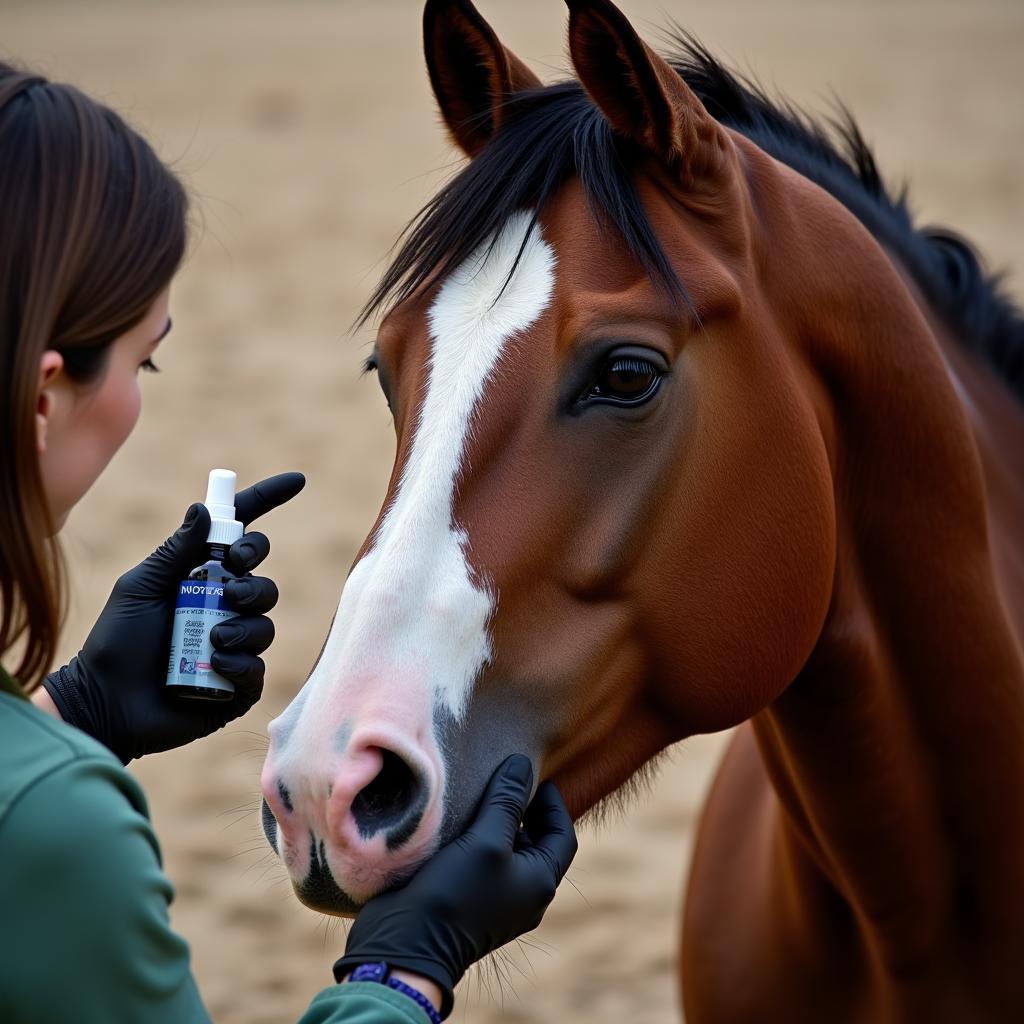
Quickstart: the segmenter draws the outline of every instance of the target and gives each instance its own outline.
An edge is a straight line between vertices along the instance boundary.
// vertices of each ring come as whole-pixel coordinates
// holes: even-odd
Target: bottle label
[[[223,581],[190,580],[181,581],[174,614],[167,680],[168,685],[198,686],[233,692],[233,684],[218,674],[211,665],[211,656],[214,649],[210,637],[210,630],[220,622],[236,616],[225,601]]]

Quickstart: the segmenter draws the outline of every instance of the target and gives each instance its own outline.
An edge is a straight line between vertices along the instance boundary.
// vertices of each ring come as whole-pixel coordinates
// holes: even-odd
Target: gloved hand
[[[125,764],[139,756],[180,746],[214,731],[248,711],[263,693],[264,663],[258,656],[273,642],[274,626],[266,614],[277,603],[278,591],[272,580],[250,574],[269,554],[269,540],[260,532],[246,533],[229,548],[223,564],[240,577],[225,583],[225,601],[239,615],[216,626],[210,633],[215,650],[210,661],[217,672],[235,684],[235,695],[228,701],[183,700],[166,689],[172,618],[180,582],[197,566],[206,561],[210,516],[204,504],[189,507],[182,526],[143,562],[120,577],[78,656],[45,679],[43,684],[63,718],[110,748]],[[301,473],[284,473],[258,483],[236,494],[236,517],[245,525],[295,496],[306,483]]]
[[[349,932],[345,955],[333,965],[338,980],[361,963],[381,962],[419,974],[437,983],[443,992],[441,1015],[446,1018],[453,1005],[453,989],[471,963],[537,926],[575,855],[577,842],[571,818],[557,789],[551,782],[542,783],[527,809],[533,774],[529,759],[519,753],[506,759],[492,777],[473,823],[466,832],[434,855],[403,887],[371,899],[358,914]]]

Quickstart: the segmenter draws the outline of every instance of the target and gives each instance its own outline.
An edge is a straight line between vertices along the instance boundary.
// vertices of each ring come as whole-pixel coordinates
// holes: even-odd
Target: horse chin
[[[390,872],[383,882],[369,888],[360,886],[356,883],[334,883],[332,879],[326,880],[326,884],[317,884],[309,879],[292,884],[300,903],[311,909],[329,916],[354,918],[367,903],[377,897],[400,888],[412,877],[421,865]]]
[[[365,904],[356,902],[340,889],[336,895],[326,898],[318,894],[310,894],[305,892],[301,886],[295,885],[294,890],[299,901],[306,907],[324,915],[351,919],[355,917]]]

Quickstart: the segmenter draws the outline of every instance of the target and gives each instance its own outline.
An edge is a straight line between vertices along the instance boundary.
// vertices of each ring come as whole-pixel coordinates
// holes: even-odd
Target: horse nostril
[[[277,822],[266,800],[263,800],[261,808],[262,826],[267,839],[272,847],[277,850]]]
[[[425,787],[421,780],[400,756],[381,747],[382,766],[375,778],[357,794],[352,803],[351,812],[362,839],[368,840],[381,830],[387,830],[387,848],[392,851],[404,844],[416,831],[426,803]]]

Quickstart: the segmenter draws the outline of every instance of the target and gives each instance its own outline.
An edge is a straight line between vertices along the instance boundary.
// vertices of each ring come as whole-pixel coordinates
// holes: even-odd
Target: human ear
[[[62,354],[49,348],[43,354],[40,361],[37,390],[36,411],[36,429],[37,451],[40,456],[46,451],[48,433],[58,404],[56,385],[62,374],[64,363]]]

